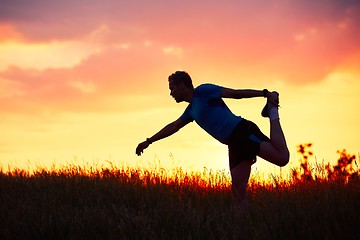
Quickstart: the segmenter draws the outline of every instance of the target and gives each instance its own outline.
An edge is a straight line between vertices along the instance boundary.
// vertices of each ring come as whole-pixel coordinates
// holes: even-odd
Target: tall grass
[[[249,182],[248,193],[249,206],[243,217],[238,216],[232,205],[231,185],[227,174],[221,171],[205,171],[201,173],[187,173],[180,169],[170,173],[160,169],[153,171],[125,168],[84,168],[77,166],[69,166],[56,170],[39,169],[33,172],[17,169],[9,171],[0,170],[0,239],[341,239],[360,239],[360,225],[359,221],[360,207],[360,175],[355,156],[342,151],[336,166],[324,165],[311,165],[308,161],[311,145],[299,145],[300,167],[293,169],[290,179],[281,179],[274,177],[271,182],[259,182],[253,179]]]

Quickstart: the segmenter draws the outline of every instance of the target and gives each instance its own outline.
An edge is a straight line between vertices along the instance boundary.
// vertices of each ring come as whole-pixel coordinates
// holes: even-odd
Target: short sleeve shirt
[[[209,84],[203,84],[194,89],[193,97],[191,101],[180,118],[182,121],[189,122],[195,120],[196,123],[208,133],[222,143],[226,144],[232,132],[242,118],[233,114],[222,99],[221,96],[222,87],[217,85]]]

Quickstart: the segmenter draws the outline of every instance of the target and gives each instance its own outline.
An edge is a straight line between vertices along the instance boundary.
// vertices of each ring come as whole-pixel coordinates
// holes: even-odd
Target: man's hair
[[[168,81],[170,82],[170,81],[174,83],[172,84],[179,85],[181,83],[182,83],[188,88],[194,88],[192,82],[192,80],[190,76],[187,72],[183,71],[176,71],[176,72],[172,74],[168,77]]]

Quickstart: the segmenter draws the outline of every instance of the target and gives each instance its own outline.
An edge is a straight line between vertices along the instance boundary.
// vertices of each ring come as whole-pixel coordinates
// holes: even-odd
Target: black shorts
[[[228,143],[229,159],[230,169],[234,168],[240,163],[244,161],[255,161],[258,154],[260,150],[260,143],[264,141],[271,141],[268,137],[262,133],[256,124],[252,122],[245,119],[242,119],[239,123],[234,129],[229,139]]]

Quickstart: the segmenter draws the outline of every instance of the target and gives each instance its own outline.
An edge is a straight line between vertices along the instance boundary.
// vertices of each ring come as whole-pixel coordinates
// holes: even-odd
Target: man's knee
[[[283,167],[287,165],[289,163],[290,155],[288,150],[285,151],[281,154],[279,155],[278,164],[279,162],[278,166]]]

